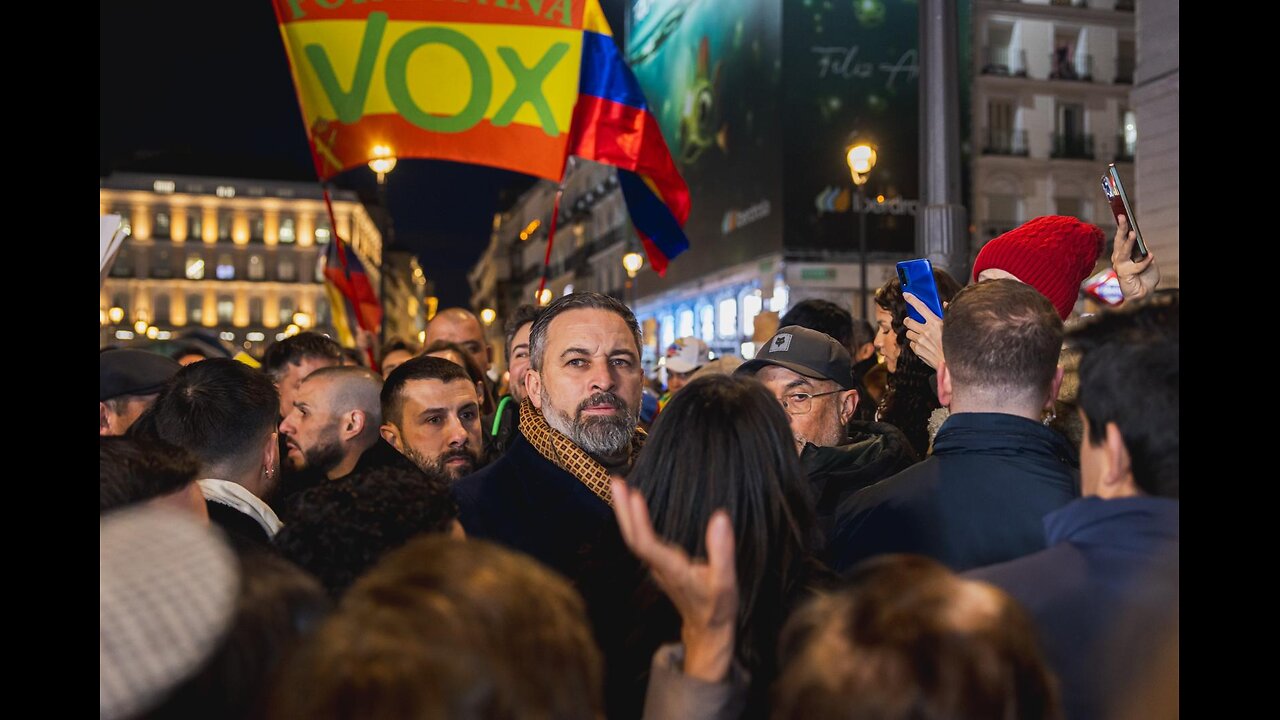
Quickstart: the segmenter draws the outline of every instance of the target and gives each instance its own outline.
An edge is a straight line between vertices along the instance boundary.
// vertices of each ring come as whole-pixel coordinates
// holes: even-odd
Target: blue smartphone
[[[944,315],[930,261],[924,258],[919,258],[896,263],[897,272],[903,292],[910,292],[926,304],[940,319]],[[907,308],[909,317],[924,324],[925,319],[908,303]]]

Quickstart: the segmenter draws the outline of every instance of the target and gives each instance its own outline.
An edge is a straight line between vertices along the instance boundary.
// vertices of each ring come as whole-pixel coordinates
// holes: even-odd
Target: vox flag
[[[499,167],[559,182],[569,153],[616,167],[631,216],[655,268],[661,273],[669,260],[689,246],[682,229],[689,213],[690,197],[636,81],[618,52],[597,0],[272,0],[321,182],[373,159],[375,146],[386,146],[395,157],[441,159]]]

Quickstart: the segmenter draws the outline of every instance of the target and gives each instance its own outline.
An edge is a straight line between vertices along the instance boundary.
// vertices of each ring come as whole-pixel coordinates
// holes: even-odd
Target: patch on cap
[[[777,334],[769,347],[769,352],[784,352],[790,349],[792,334],[789,333]]]

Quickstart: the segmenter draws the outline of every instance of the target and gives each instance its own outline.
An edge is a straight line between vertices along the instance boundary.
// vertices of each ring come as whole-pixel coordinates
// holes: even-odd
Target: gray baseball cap
[[[855,388],[851,358],[847,350],[838,342],[824,333],[796,325],[789,325],[778,330],[757,352],[753,359],[742,364],[734,373],[753,375],[761,368],[767,365],[778,365],[810,378],[826,379],[834,381],[847,391]]]

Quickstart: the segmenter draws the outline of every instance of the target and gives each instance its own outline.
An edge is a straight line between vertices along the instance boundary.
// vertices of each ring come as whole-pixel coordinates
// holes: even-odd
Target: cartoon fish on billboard
[[[720,79],[722,62],[718,60],[712,70],[710,66],[710,53],[708,37],[702,36],[696,56],[696,76],[684,96],[678,138],[680,160],[683,165],[692,165],[709,148],[714,144],[727,153],[727,124],[718,124],[720,113],[719,101]]]

